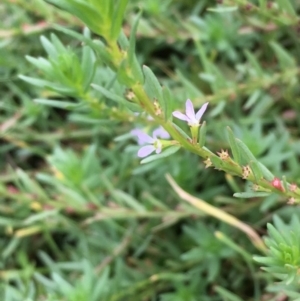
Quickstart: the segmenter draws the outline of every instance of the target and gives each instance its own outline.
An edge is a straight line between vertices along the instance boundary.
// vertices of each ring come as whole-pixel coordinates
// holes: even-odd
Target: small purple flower
[[[187,122],[189,126],[199,126],[201,118],[203,115],[207,107],[208,103],[208,102],[203,104],[196,114],[195,113],[193,104],[190,99],[187,99],[186,104],[186,114],[184,114],[178,111],[175,111],[172,113],[174,117],[179,118],[177,119],[183,120]]]
[[[162,127],[159,127],[159,128],[153,131],[152,137],[149,135],[138,129],[131,130],[131,134],[138,137],[138,144],[143,146],[140,148],[137,155],[142,158],[147,156],[153,152],[156,151],[157,154],[161,152],[162,148],[162,144],[160,140],[156,137],[159,137],[163,139],[167,139],[171,137],[170,136]],[[147,144],[149,145],[145,145],[143,144]]]

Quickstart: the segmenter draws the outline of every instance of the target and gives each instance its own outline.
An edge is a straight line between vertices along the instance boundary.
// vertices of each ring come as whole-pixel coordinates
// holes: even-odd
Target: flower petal
[[[155,150],[155,147],[152,145],[146,145],[139,149],[138,154],[137,152],[138,157],[142,157],[140,158],[146,157],[150,154]]]
[[[135,129],[131,131],[131,134],[138,137],[138,143],[141,144],[150,143],[150,144],[154,143],[154,139],[150,136],[146,134],[142,131],[138,129]]]
[[[161,153],[162,149],[161,146],[156,148],[156,152],[157,154]]]
[[[202,116],[206,110],[208,105],[208,101],[206,104],[205,102],[196,114],[196,118],[199,122]]]
[[[189,119],[187,116],[182,113],[178,111],[174,111],[172,114],[173,116],[181,120],[188,121]]]
[[[153,131],[153,137],[155,138],[159,137],[163,139],[167,139],[171,137],[170,136],[168,132],[163,128],[160,125],[160,127]]]
[[[195,115],[194,108],[193,104],[190,99],[187,99],[186,104],[186,116],[191,120],[195,120]]]
[[[142,132],[141,130],[136,128],[136,129],[131,130],[130,133],[130,134],[134,136],[138,136],[139,133]]]

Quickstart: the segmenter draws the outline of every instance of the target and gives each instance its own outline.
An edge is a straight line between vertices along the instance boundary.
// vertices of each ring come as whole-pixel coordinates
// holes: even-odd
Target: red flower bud
[[[281,191],[284,191],[284,189],[281,183],[280,179],[275,177],[271,182],[272,186],[277,189]]]

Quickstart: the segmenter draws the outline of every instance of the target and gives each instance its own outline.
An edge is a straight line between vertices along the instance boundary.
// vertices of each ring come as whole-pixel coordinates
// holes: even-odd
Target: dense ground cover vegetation
[[[299,91],[300,5],[296,0],[257,1],[235,0],[212,1],[152,0],[141,1],[135,0],[5,0],[0,2],[0,78],[1,94],[0,111],[1,154],[0,193],[0,301],[82,301],[136,301],[300,301],[299,273],[300,263],[300,211],[297,205],[300,201],[300,171],[299,167],[300,143]]]

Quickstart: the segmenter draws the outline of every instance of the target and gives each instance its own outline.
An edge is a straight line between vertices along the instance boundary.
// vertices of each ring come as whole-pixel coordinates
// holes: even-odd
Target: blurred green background
[[[139,117],[121,108],[107,97],[89,87],[89,81],[108,88],[116,94],[128,98],[131,92],[116,80],[114,72],[105,64],[84,49],[81,41],[58,29],[58,25],[87,36],[92,35],[77,18],[41,0],[3,0],[0,4],[0,136],[0,167],[0,299],[4,301],[46,300],[133,301],[219,301],[263,300],[267,301],[292,300],[299,296],[274,284],[274,278],[262,271],[251,257],[259,252],[240,230],[206,215],[181,199],[167,182],[165,176],[168,172],[184,190],[246,223],[262,236],[266,234],[266,226],[275,213],[288,223],[292,214],[299,215],[299,208],[286,205],[287,200],[277,195],[260,198],[241,199],[232,197],[234,193],[251,190],[249,184],[243,180],[206,167],[200,157],[182,150],[164,160],[142,165],[136,155],[138,147],[129,132],[135,127],[150,127],[145,115]],[[191,98],[197,107],[209,100],[209,108],[204,118],[207,124],[207,146],[214,152],[230,148],[225,133],[228,125],[257,158],[279,177],[284,176],[295,184],[300,184],[299,84],[300,21],[298,15],[300,4],[297,0],[269,2],[264,7],[255,1],[224,0],[223,6],[211,1],[156,0],[138,1],[131,0],[128,4],[123,25],[125,36],[129,35],[138,12],[142,11],[136,37],[136,51],[139,62],[150,67],[162,84],[170,88],[175,110],[182,108],[187,98]],[[42,61],[35,61],[27,56],[48,58],[61,73],[61,77],[45,76]],[[90,60],[90,79],[80,73],[80,64],[86,55]],[[39,86],[20,75],[54,82],[60,94],[49,85]],[[57,45],[61,51],[55,58],[44,51],[48,42]],[[83,85],[81,99],[77,99],[78,85]],[[68,85],[76,90],[62,90]]]

